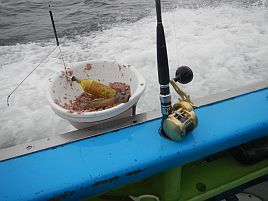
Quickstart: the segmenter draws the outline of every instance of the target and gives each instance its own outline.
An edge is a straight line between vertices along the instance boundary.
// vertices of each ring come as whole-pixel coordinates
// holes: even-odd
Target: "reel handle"
[[[186,84],[192,81],[193,77],[193,73],[190,67],[186,66],[180,66],[182,67],[178,67],[176,71],[174,81],[177,82],[178,82],[182,84]]]

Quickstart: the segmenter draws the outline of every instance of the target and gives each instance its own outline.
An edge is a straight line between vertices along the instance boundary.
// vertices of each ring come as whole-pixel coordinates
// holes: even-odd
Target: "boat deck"
[[[173,167],[179,166],[254,139],[268,135],[268,88],[216,103],[201,107],[196,110],[199,121],[199,126],[182,141],[178,142],[171,141],[162,137],[158,133],[161,120],[160,118],[137,125],[107,133],[107,134],[74,142],[64,145],[0,162],[0,200],[46,200],[50,199],[61,200],[77,200],[86,197],[91,196],[141,180],[157,173],[165,171]]]

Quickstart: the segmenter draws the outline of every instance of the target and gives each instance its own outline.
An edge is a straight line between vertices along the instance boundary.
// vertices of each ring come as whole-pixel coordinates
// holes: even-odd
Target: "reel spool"
[[[162,127],[163,130],[165,135],[172,140],[176,141],[180,141],[182,139],[191,131],[198,125],[198,119],[194,111],[195,106],[196,107],[190,99],[189,95],[188,95],[183,91],[181,89],[175,82],[179,82],[183,84],[186,84],[192,81],[193,77],[193,73],[191,69],[187,66],[181,66],[183,67],[179,67],[176,71],[175,78],[169,82],[180,97],[177,102],[173,105],[172,110],[168,117],[163,120]]]

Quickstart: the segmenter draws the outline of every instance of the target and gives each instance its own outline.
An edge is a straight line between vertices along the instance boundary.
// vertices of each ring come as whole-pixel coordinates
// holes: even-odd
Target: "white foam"
[[[166,35],[170,68],[170,74],[173,75],[177,67],[176,44],[173,21],[174,15],[179,54],[179,65],[188,65],[194,70],[194,81],[183,88],[194,97],[199,97],[267,79],[268,75],[268,15],[267,6],[253,6],[245,8],[225,4],[215,8],[183,9],[177,9],[171,12],[163,13],[163,18]],[[10,99],[10,107],[6,107],[6,97],[12,90],[48,53],[54,46],[54,39],[49,42],[40,42],[0,47],[0,61],[2,65],[0,69],[0,108],[1,112],[0,119],[0,148],[59,134],[73,129],[73,127],[53,113],[46,100],[43,88],[44,81],[50,76],[63,68],[58,51],[53,54],[41,67],[32,74]],[[149,16],[135,23],[117,25],[111,29],[85,36],[78,36],[74,39],[61,39],[63,53],[68,66],[75,62],[91,59],[110,59],[135,66],[145,77],[147,81],[147,88],[138,105],[138,112],[148,111],[159,108],[159,101],[158,96],[159,90],[156,63],[155,24],[155,16]],[[173,98],[177,97],[173,92]]]

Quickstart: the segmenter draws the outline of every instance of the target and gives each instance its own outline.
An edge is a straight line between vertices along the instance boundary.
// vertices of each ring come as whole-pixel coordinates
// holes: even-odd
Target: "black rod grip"
[[[160,0],[155,0],[156,5],[157,25],[157,34],[156,38],[157,42],[157,58],[158,72],[158,76],[160,85],[168,85],[170,81],[169,72],[168,57],[167,53],[165,37],[164,30],[162,23],[161,14],[161,5]]]
[[[55,36],[56,40],[57,46],[59,46],[58,36],[57,35],[56,28],[54,23],[53,14],[52,16],[52,11],[51,10],[49,11],[52,24]]]
[[[157,27],[157,58],[158,72],[159,82],[161,85],[165,85],[169,84],[170,80],[169,73],[169,69],[167,52],[165,39],[164,30],[162,24],[158,24]]]

